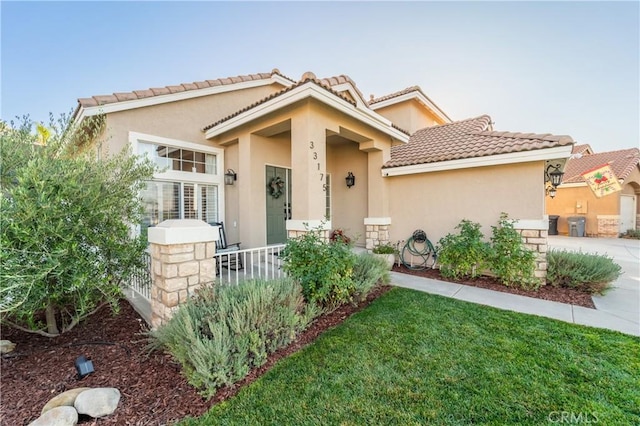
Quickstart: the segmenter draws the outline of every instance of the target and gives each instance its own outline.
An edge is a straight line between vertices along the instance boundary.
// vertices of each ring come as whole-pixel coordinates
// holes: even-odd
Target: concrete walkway
[[[640,337],[640,240],[580,238],[572,237],[553,236],[549,238],[550,248],[601,254],[606,254],[623,268],[624,274],[613,283],[613,289],[603,296],[593,296],[596,309],[590,309],[582,307],[468,286],[405,274],[392,272],[391,284],[401,287],[413,289],[456,299],[490,306],[501,309],[542,316],[572,323],[613,330]]]

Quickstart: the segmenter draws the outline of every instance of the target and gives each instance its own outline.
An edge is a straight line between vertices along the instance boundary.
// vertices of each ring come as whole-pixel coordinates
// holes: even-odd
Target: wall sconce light
[[[79,380],[83,378],[89,374],[94,372],[93,364],[91,360],[87,360],[85,356],[81,355],[76,359],[75,363],[75,367],[77,371]]]
[[[562,180],[564,173],[560,169],[561,165],[550,165],[545,170],[546,181],[550,183],[545,189],[546,194],[553,198],[554,198],[557,193],[557,188],[560,184]]]
[[[345,178],[347,187],[350,188],[355,185],[355,177],[352,172],[348,172],[348,176]]]
[[[228,185],[233,185],[234,183],[237,179],[237,175],[233,169],[227,169],[227,170],[224,176],[225,184]]]

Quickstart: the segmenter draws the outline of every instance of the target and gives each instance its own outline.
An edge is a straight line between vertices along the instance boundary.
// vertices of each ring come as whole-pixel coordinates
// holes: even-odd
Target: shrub
[[[394,246],[390,244],[383,244],[377,246],[373,248],[372,252],[375,254],[395,254],[396,250]]]
[[[626,233],[621,234],[622,239],[623,238],[632,239],[640,239],[640,230],[638,229],[634,230],[630,229],[625,232]]]
[[[288,240],[281,256],[284,261],[283,269],[295,280],[300,283],[306,302],[314,303],[326,308],[331,308],[350,301],[355,291],[355,285],[352,278],[352,274],[356,256],[351,251],[349,245],[338,239],[330,243],[323,238],[323,232],[319,229],[308,230],[304,235]]]
[[[33,123],[26,117],[22,124],[0,125],[0,175],[2,191],[0,198],[0,311],[2,323],[51,338],[69,330],[105,303],[110,303],[115,311],[122,286],[141,265],[145,246],[139,238],[132,236],[130,224],[140,222],[141,205],[138,195],[146,180],[151,178],[154,169],[150,162],[143,161],[125,151],[102,159],[97,159],[94,139],[102,127],[101,117],[87,118],[81,129],[71,126],[64,117],[57,123],[52,120],[50,130],[38,124],[38,134],[32,133]]]
[[[488,243],[482,241],[483,235],[480,229],[480,224],[464,219],[455,228],[460,230],[458,235],[449,234],[439,240],[438,255],[438,260],[441,273],[444,277],[458,279],[467,277],[474,278],[480,275],[488,263],[490,252]]]
[[[506,213],[502,213],[499,222],[499,226],[492,226],[490,268],[492,272],[496,274],[499,280],[506,286],[514,285],[528,289],[537,288],[540,284],[540,280],[535,277],[536,255],[533,251],[529,250],[525,247],[520,234],[513,226],[513,220],[509,220]]]
[[[350,245],[352,240],[349,236],[347,236],[344,230],[337,228],[339,229],[332,230],[330,234],[330,241],[333,242],[339,242],[345,244]]]
[[[249,280],[236,285],[223,285],[203,288],[197,296],[180,307],[169,322],[151,333],[152,346],[166,348],[181,365],[183,372],[190,384],[199,389],[204,396],[211,397],[219,387],[232,384],[244,378],[252,368],[264,364],[269,354],[290,343],[300,331],[304,330],[317,313],[313,306],[305,306],[299,285],[288,278],[270,281],[260,280]]]
[[[592,254],[588,254],[580,252],[572,252],[561,250],[552,250],[547,253],[548,268],[547,273],[547,281],[550,285],[555,286],[573,288],[590,294],[597,293],[602,294],[611,287],[609,285],[621,275],[621,267],[610,258],[605,255]]]
[[[353,269],[353,279],[355,287],[354,297],[358,300],[364,300],[370,291],[378,284],[388,284],[390,281],[390,275],[385,260],[371,255],[367,253],[361,253],[356,259]]]

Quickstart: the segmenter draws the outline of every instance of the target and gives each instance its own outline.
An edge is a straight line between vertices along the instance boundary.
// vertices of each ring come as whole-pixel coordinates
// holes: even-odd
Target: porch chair
[[[217,226],[219,231],[219,238],[216,242],[216,254],[222,254],[229,253],[226,255],[218,257],[220,264],[220,268],[224,267],[228,269],[241,270],[244,268],[242,258],[240,254],[233,254],[240,250],[240,242],[233,243],[229,244],[227,241],[226,234],[223,222],[211,222],[211,226]],[[217,271],[221,270],[217,267],[216,267]]]

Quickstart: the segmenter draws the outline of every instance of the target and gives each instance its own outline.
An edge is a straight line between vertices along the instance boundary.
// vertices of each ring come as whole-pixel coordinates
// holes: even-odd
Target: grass
[[[357,314],[323,335],[310,346],[277,364],[273,369],[231,399],[215,406],[200,419],[185,419],[184,425],[238,424],[311,425],[329,424],[346,425],[380,424],[399,425],[438,424],[455,425],[478,424],[556,424],[564,413],[566,419],[596,420],[602,424],[640,424],[640,339],[615,332],[585,327],[544,318],[510,312],[404,289],[394,289]]]

